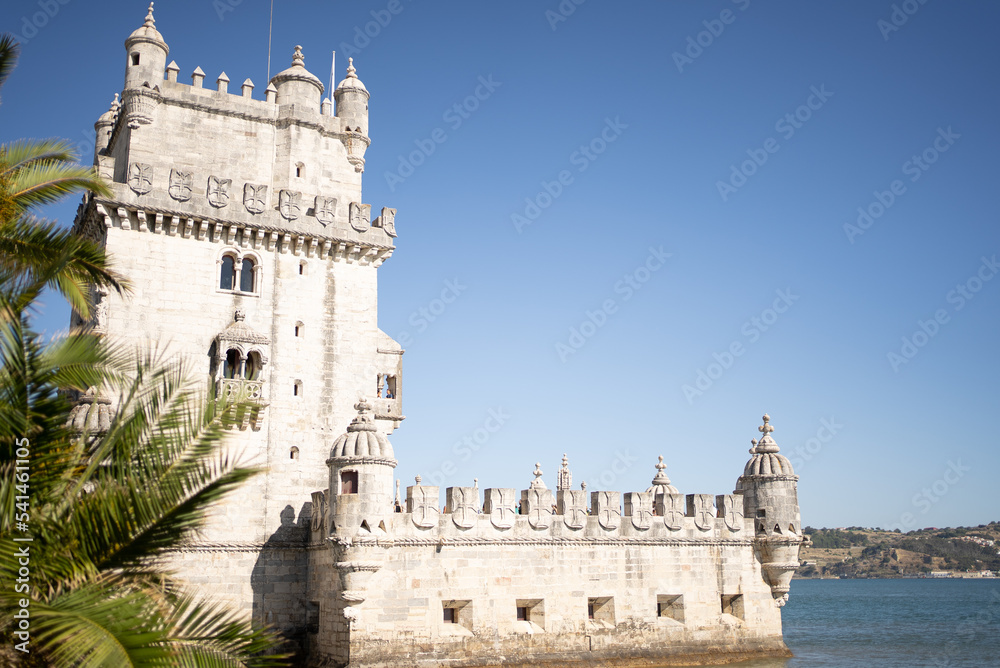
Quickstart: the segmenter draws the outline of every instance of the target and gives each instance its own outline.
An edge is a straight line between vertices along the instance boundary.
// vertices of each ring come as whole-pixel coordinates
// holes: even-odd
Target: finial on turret
[[[586,482],[582,480],[581,485],[581,490],[585,492],[586,492],[587,486]]]
[[[657,472],[652,480],[651,485],[646,491],[647,493],[660,494],[678,494],[677,489],[672,484],[665,472],[666,466],[664,462],[664,458],[661,454],[655,467]]]
[[[751,440],[752,447],[749,451],[750,454],[756,454],[757,450],[756,452],[757,439],[753,438]]]
[[[543,473],[540,466],[540,462],[536,462],[535,469],[533,473],[535,478],[530,484],[529,489],[547,489],[545,484],[541,477]]]
[[[770,419],[769,415],[765,413],[762,417],[764,424],[758,427],[758,430],[766,435],[774,431],[774,427],[769,424]]]
[[[655,467],[657,471],[652,481],[652,485],[669,485],[670,481],[665,473],[666,465],[664,462],[664,458],[661,454]]]
[[[302,48],[300,45],[296,45],[294,49],[293,59],[292,66],[304,66],[304,56],[302,52]]]
[[[478,478],[474,478],[474,488],[478,489]]]
[[[779,447],[770,435],[774,431],[774,427],[770,423],[770,419],[769,415],[765,413],[762,418],[764,424],[757,428],[763,435],[761,439],[755,444],[755,449],[753,454],[762,453],[775,453],[779,452]]]
[[[420,486],[421,484],[422,479],[420,475],[416,475],[415,478],[415,482],[416,486]]]
[[[347,69],[347,75],[346,73],[347,78],[357,78],[356,69],[353,65],[353,57],[349,57],[349,65]]]
[[[151,28],[155,27],[155,20],[153,15],[153,11],[154,3],[150,1],[147,14],[144,23],[144,27],[148,27]]]
[[[362,416],[366,415],[372,408],[371,404],[363,397],[361,397],[354,407]]]
[[[566,453],[564,453],[562,459],[562,466],[557,474],[557,490],[567,490],[571,489],[572,483],[572,474],[568,466],[568,457]]]

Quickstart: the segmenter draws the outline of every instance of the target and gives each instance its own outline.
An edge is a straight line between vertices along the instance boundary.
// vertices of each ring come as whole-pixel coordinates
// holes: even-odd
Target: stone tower
[[[779,447],[771,436],[774,429],[766,413],[762,418],[764,424],[758,428],[762,435],[759,441],[752,440],[751,457],[737,483],[735,493],[743,495],[745,517],[753,520],[755,549],[761,564],[762,573],[779,605],[787,601],[790,582],[793,572],[798,566],[799,547],[804,542],[797,496],[797,476],[787,458],[779,453]]]
[[[248,78],[233,92],[224,71],[208,89],[202,68],[194,67],[190,84],[178,81],[179,65],[166,61],[170,49],[155,25],[152,4],[143,24],[126,39],[125,87],[98,121],[94,162],[114,193],[110,198],[88,196],[78,212],[74,230],[106,247],[115,269],[127,277],[135,289],[128,299],[96,293],[91,328],[126,344],[152,345],[187,362],[192,375],[206,377],[219,398],[245,392],[255,403],[227,443],[242,462],[266,470],[236,491],[213,513],[200,540],[175,556],[180,576],[292,634],[306,623],[307,609],[294,573],[306,563],[302,544],[311,511],[310,493],[329,483],[326,463],[335,439],[351,423],[352,434],[379,443],[401,423],[401,347],[377,327],[377,269],[395,250],[395,209],[383,208],[375,219],[362,197],[363,158],[368,145],[368,92],[352,64],[336,92],[337,110],[323,97],[324,84],[306,69],[302,47],[295,47],[290,66],[273,77],[263,92]],[[360,484],[367,485],[369,471],[388,495],[392,491],[391,448],[381,464],[359,463]],[[352,425],[353,407],[363,396],[371,399]]]

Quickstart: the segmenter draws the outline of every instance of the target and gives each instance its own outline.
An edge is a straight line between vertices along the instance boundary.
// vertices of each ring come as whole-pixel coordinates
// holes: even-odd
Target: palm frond
[[[0,35],[0,86],[1,88],[15,66],[19,55],[20,47],[13,35],[7,33]]]

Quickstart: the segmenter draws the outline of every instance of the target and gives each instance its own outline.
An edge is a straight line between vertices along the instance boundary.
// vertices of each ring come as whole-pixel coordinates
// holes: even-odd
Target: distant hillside
[[[936,571],[950,571],[956,574],[970,572],[993,571],[1000,575],[1000,521],[976,527],[930,528],[904,533],[857,527],[830,529],[803,528],[812,541],[811,546],[800,549],[799,557],[801,565],[794,575],[799,578],[822,577],[873,578],[916,576]]]

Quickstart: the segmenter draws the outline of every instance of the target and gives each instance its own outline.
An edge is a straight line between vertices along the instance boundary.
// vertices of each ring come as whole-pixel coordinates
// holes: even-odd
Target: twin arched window
[[[231,379],[258,380],[263,366],[262,361],[258,352],[252,351],[244,357],[238,350],[232,348],[227,351],[223,366],[223,378]]]
[[[221,260],[219,289],[235,291],[252,294],[256,294],[258,285],[257,274],[258,266],[253,258],[245,257],[240,260],[233,254],[225,254]]]

